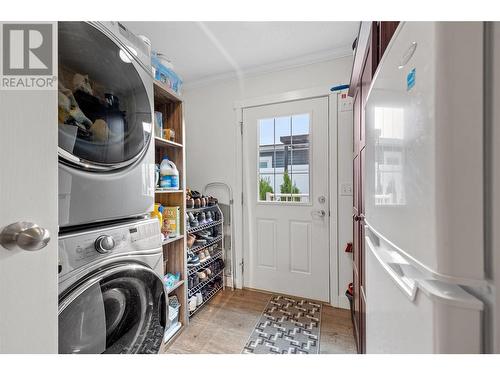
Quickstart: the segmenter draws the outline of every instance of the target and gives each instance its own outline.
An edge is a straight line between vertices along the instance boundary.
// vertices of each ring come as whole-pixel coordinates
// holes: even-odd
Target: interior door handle
[[[0,245],[9,250],[21,249],[28,251],[36,251],[45,247],[50,242],[50,232],[46,229],[41,227],[36,224],[29,222],[16,222],[5,227],[0,234]]]
[[[326,211],[324,210],[315,210],[317,211],[312,211],[311,214],[313,217],[317,217],[322,218],[326,216]]]

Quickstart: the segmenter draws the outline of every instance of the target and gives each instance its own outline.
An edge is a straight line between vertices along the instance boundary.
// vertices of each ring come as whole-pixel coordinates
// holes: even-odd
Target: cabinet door
[[[353,286],[354,318],[354,332],[358,348],[358,352],[361,352],[360,341],[361,343],[361,304],[360,287],[361,283],[360,276],[360,262],[361,256],[360,252],[361,248],[360,238],[359,223],[356,219],[359,214],[360,190],[360,160],[359,156],[361,113],[361,98],[360,91],[358,90],[354,97],[353,108],[353,124],[354,128],[353,137],[354,148],[353,161],[353,245]]]
[[[361,117],[359,127],[359,151],[365,146],[365,107],[367,99],[372,78],[372,49],[373,48],[369,47],[365,61],[364,66],[361,77],[361,89],[360,87],[361,95],[361,111],[360,109]]]
[[[2,132],[0,139],[0,158],[2,162],[0,182],[0,229],[2,233],[0,251],[0,353],[14,353],[19,354],[32,353],[57,353],[57,310],[58,304],[57,267],[58,246],[57,205],[58,188],[57,177],[58,170],[57,147],[57,91],[41,90],[1,89],[0,94],[0,125]],[[53,44],[57,43],[56,24],[51,22]],[[27,36],[32,30],[14,30]],[[3,31],[5,23],[0,23],[0,27]],[[53,66],[53,71],[57,73],[57,66]]]

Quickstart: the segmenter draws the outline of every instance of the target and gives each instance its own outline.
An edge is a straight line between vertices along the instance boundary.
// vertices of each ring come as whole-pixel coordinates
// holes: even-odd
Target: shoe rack
[[[175,131],[175,139],[164,139],[162,134],[154,134],[155,142],[155,163],[159,165],[165,155],[176,165],[179,172],[179,190],[167,190],[156,188],[155,193],[155,202],[168,207],[180,207],[179,223],[180,227],[180,235],[174,238],[168,238],[163,241],[164,269],[164,274],[180,272],[180,279],[177,283],[167,290],[169,297],[176,295],[180,305],[178,320],[181,324],[174,327],[166,334],[167,341],[163,343],[163,350],[177,337],[188,322],[187,289],[187,270],[185,248],[186,250],[186,229],[184,217],[186,212],[185,201],[185,138],[182,99],[165,84],[154,81],[154,110],[162,113],[163,123],[163,129],[169,128]]]
[[[193,208],[187,208],[186,223],[187,248],[188,286],[188,310],[189,318],[191,318],[211,299],[221,290],[225,288],[225,279],[224,270],[225,266],[224,235],[223,231],[224,225],[224,219],[223,214],[218,204],[207,205],[205,207]],[[201,298],[197,299],[196,307],[191,307],[191,298],[195,298],[201,294]],[[203,216],[205,220],[209,212],[210,216],[209,222],[200,222],[199,218]],[[191,240],[188,239],[193,236],[196,236],[196,241],[189,247]],[[189,261],[194,256],[198,262]],[[202,279],[198,276],[204,273],[206,277]],[[210,269],[210,275],[206,275],[206,269]],[[190,218],[195,218],[195,226]],[[207,252],[209,257],[204,257]]]

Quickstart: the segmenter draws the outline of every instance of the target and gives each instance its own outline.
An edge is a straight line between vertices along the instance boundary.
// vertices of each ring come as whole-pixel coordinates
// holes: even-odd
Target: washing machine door
[[[152,117],[151,92],[152,88],[151,72],[146,70],[147,66],[144,60],[149,59],[149,50],[144,51],[120,38],[104,27],[83,22],[58,22],[58,117],[59,155],[62,162],[89,171],[109,171],[123,168],[137,161],[142,157],[151,141]]]
[[[148,267],[138,264],[127,263],[115,265],[100,271],[76,286],[63,296],[59,302],[59,354],[74,353],[98,354],[103,353],[115,354],[152,353],[158,353],[165,329],[167,301],[161,278]]]

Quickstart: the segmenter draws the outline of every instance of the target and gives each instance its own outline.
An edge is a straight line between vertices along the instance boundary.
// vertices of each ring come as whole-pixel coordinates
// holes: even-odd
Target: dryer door
[[[109,36],[90,24],[83,22],[58,22],[58,69],[59,73],[58,108],[59,153],[61,161],[86,170],[107,171],[126,167],[141,158],[151,141],[152,121],[152,110],[151,99],[147,93],[153,89],[145,86],[151,83],[151,72],[146,72],[144,65],[133,55],[150,56],[142,51],[136,51],[139,47],[128,46],[108,32]]]
[[[139,264],[129,263],[112,266],[102,270],[73,288],[59,300],[59,353],[85,353],[92,354],[107,353],[111,354],[158,353],[164,334],[166,319],[166,296],[161,278],[149,268]]]

